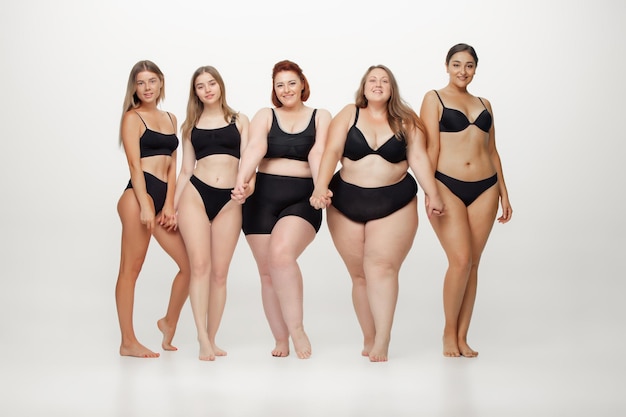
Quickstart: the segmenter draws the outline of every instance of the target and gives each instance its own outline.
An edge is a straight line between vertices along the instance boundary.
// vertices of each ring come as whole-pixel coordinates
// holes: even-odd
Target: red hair
[[[301,100],[304,102],[309,98],[310,94],[310,89],[308,81],[299,65],[291,61],[287,60],[283,60],[275,64],[272,71],[272,82],[275,78],[279,72],[290,71],[294,72],[299,77],[303,84],[303,88],[301,94]],[[272,103],[277,107],[282,107],[282,104],[278,98],[275,91],[274,87],[272,85],[272,97],[271,95]]]

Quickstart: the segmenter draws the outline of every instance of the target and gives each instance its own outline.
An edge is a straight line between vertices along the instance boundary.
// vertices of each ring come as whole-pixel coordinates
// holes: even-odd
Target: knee
[[[457,271],[461,274],[465,275],[469,274],[474,265],[473,261],[470,255],[457,254],[449,259],[449,268],[453,270]]]
[[[270,251],[269,258],[269,269],[279,269],[287,267],[295,263],[295,257],[291,255],[291,253],[283,248],[274,248]]]
[[[378,259],[365,262],[365,269],[368,273],[366,275],[372,278],[380,278],[397,276],[399,268],[392,262],[382,259]]]
[[[210,273],[211,266],[209,261],[204,260],[198,260],[191,262],[190,267],[191,272],[191,276],[195,279],[197,279],[208,276]],[[183,272],[183,268],[181,268],[181,272]]]
[[[137,279],[141,271],[144,262],[144,258],[137,258],[135,259],[123,259],[120,266],[120,275],[119,279],[133,280],[133,281]]]
[[[352,283],[354,287],[365,287],[366,285],[366,279],[364,274],[362,273],[358,273],[360,274],[351,274]]]
[[[227,276],[227,270],[211,270],[210,279],[211,286],[215,286],[222,287],[226,286]]]

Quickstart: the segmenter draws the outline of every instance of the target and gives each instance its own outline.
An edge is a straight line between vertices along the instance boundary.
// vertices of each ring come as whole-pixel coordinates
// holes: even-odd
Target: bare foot
[[[214,361],[216,356],[213,350],[211,343],[207,340],[205,341],[200,341],[200,346],[199,359],[203,361]]]
[[[163,335],[162,344],[162,348],[167,351],[176,351],[179,349],[171,344],[176,330],[176,326],[171,326],[167,324],[165,318],[161,318],[163,319],[158,320],[157,325],[159,329]]]
[[[364,347],[361,353],[363,357],[364,356],[367,357],[369,356],[369,352],[371,351],[374,344],[374,340],[365,339],[364,342]]]
[[[377,344],[375,343],[370,352],[368,356],[371,362],[384,362],[388,361],[388,354],[389,340],[387,340]]]
[[[129,356],[141,358],[159,358],[160,354],[152,351],[144,346],[138,342],[128,345],[120,345],[120,356]]]
[[[287,357],[289,354],[289,341],[288,339],[284,341],[276,341],[276,345],[272,352],[271,351],[272,356],[277,357]]]
[[[446,357],[458,357],[461,355],[459,349],[458,343],[456,335],[450,336],[446,336],[444,333],[443,340],[443,355]]]
[[[307,335],[302,328],[294,332],[291,336],[298,358],[303,359],[307,359],[311,357],[312,353],[311,345]]]
[[[222,349],[221,349],[214,343],[212,343],[212,348],[215,354],[215,356],[227,356],[227,352]]]
[[[460,341],[459,344],[460,355],[464,357],[473,358],[478,356],[478,352],[470,348],[466,341]]]

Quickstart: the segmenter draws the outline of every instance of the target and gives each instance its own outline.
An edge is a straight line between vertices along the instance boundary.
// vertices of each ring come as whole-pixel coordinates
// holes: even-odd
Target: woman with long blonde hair
[[[216,345],[215,339],[225,307],[226,297],[226,283],[229,267],[241,230],[241,205],[231,198],[238,170],[240,156],[247,144],[248,128],[248,119],[244,114],[235,112],[227,103],[225,85],[220,73],[213,66],[204,66],[197,69],[191,77],[186,119],[182,125],[183,159],[178,181],[175,201],[178,214],[178,226],[185,242],[191,266],[190,299],[200,347],[199,359],[211,361],[217,356],[225,356],[226,352]]]
[[[129,76],[120,130],[120,139],[126,155],[130,172],[130,180],[118,203],[117,208],[122,224],[121,260],[116,289],[116,302],[122,340],[119,354],[126,356],[158,358],[159,354],[140,344],[135,334],[133,324],[133,314],[135,287],[152,235],[177,264],[179,270],[174,279],[166,315],[156,323],[163,335],[162,348],[166,350],[177,350],[172,343],[181,310],[188,296],[189,280],[189,264],[183,240],[176,230],[176,217],[174,207],[174,200],[176,176],[176,150],[178,146],[176,117],[170,113],[159,109],[158,105],[165,97],[163,72],[152,61],[139,61],[132,69]]]

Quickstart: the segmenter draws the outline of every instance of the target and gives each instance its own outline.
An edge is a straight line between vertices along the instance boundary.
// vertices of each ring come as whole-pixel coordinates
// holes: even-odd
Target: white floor
[[[499,243],[509,233],[497,228],[483,260],[482,278],[471,334],[471,343],[480,353],[479,359],[444,358],[441,353],[441,277],[445,266],[439,250],[433,243],[428,224],[424,225],[403,270],[389,363],[374,364],[360,356],[360,334],[350,302],[350,283],[324,229],[300,263],[305,274],[306,325],[315,353],[310,360],[270,357],[273,342],[261,309],[259,286],[249,251],[243,238],[234,259],[229,284],[229,298],[218,342],[230,354],[211,363],[197,361],[197,347],[189,304],[183,311],[176,339],[179,352],[162,352],[160,359],[135,359],[117,355],[119,340],[113,296],[118,248],[113,248],[93,257],[89,267],[76,270],[68,263],[30,263],[28,276],[9,283],[5,278],[2,296],[2,337],[0,361],[0,416],[24,416],[251,416],[339,416],[343,417],[396,416],[626,416],[624,395],[626,367],[621,356],[624,345],[623,304],[624,285],[610,272],[610,266],[572,266],[568,272],[557,265],[542,265],[542,257],[514,256]],[[164,310],[173,268],[154,245],[138,283],[135,326],[141,341],[156,350],[161,342],[155,323]]]

